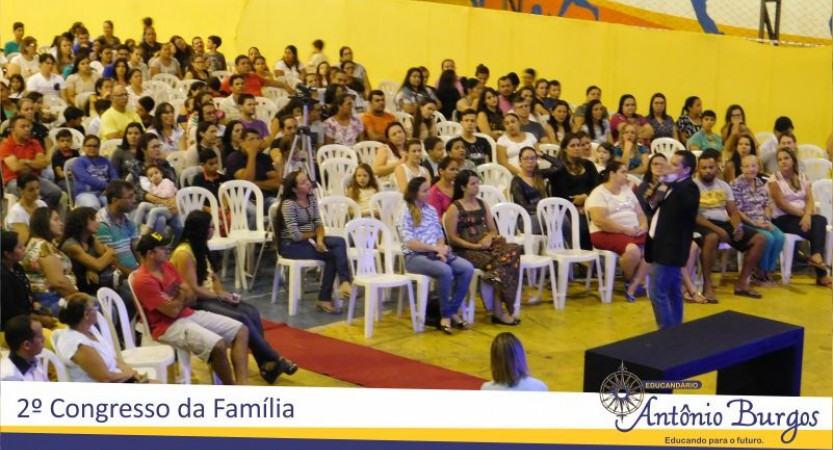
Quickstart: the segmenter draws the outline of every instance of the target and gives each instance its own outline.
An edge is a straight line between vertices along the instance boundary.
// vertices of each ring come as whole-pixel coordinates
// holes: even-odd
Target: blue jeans
[[[75,198],[75,207],[90,207],[95,209],[99,209],[107,204],[106,198],[103,194],[91,192],[86,192],[78,194]]]
[[[333,286],[337,272],[341,282],[351,282],[352,278],[349,267],[349,262],[347,256],[345,240],[340,237],[326,236],[323,240],[329,251],[319,252],[309,241],[300,241],[296,242],[289,239],[281,239],[279,253],[281,257],[289,259],[306,259],[322,261],[325,263],[318,300],[328,302],[333,300]]]
[[[681,324],[683,320],[682,269],[676,266],[665,265],[654,263],[650,270],[650,298],[657,323],[660,329],[670,328]]]
[[[779,256],[785,241],[785,237],[783,232],[773,225],[772,231],[754,227],[746,226],[765,236],[767,240],[767,243],[764,251],[759,261],[759,269],[766,271],[771,271],[775,270],[779,262]]]
[[[442,318],[449,318],[458,313],[463,302],[468,292],[474,269],[473,265],[468,261],[459,257],[455,257],[449,262],[444,262],[437,259],[432,259],[423,254],[417,253],[406,254],[405,265],[406,270],[411,273],[425,275],[436,280],[438,285],[438,294],[440,302],[441,314]],[[456,283],[452,297],[452,284],[456,279]]]

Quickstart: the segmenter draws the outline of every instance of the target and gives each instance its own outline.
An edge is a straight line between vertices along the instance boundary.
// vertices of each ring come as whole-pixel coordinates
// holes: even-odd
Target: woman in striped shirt
[[[341,314],[341,300],[349,298],[352,279],[348,264],[345,241],[342,237],[325,236],[325,230],[321,221],[316,198],[312,192],[312,184],[307,175],[301,171],[290,172],[284,180],[279,209],[274,227],[280,233],[276,233],[278,253],[281,257],[289,259],[311,259],[325,262],[317,309],[334,314]],[[336,272],[341,282],[338,290],[339,300],[333,302],[333,288]]]

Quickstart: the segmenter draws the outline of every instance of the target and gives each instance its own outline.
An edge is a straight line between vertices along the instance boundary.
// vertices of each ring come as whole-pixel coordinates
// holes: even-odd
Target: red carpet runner
[[[292,360],[304,369],[361,386],[373,388],[442,389],[476,390],[487,380],[398,356],[363,346],[342,341],[303,330],[264,320],[265,338],[284,356]]]

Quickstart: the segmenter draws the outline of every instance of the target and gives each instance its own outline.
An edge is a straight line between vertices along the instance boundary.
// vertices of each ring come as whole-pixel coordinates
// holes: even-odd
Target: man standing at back
[[[696,159],[692,152],[678,150],[671,159],[670,170],[662,179],[664,189],[657,197],[656,209],[650,224],[645,252],[645,261],[652,263],[650,278],[650,297],[657,324],[661,330],[682,324],[683,318],[682,270],[688,258],[699,203],[700,193],[691,178],[696,164]]]

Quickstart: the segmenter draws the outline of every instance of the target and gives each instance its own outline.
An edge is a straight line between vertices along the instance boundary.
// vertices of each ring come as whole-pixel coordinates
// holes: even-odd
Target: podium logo
[[[642,403],[644,398],[644,389],[643,384],[639,377],[628,371],[622,361],[618,370],[612,373],[603,380],[600,391],[600,397],[602,405],[610,412],[622,418],[638,410]]]

